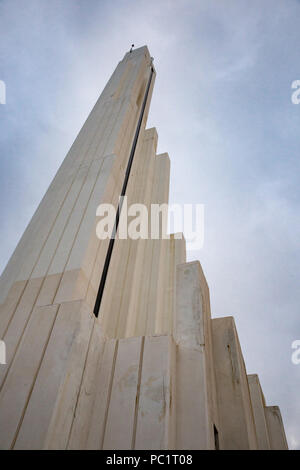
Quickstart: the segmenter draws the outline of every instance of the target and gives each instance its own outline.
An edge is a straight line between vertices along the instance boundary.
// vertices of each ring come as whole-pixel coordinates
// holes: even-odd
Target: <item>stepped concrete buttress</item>
[[[128,206],[135,203],[144,204],[150,213],[151,204],[168,204],[170,164],[168,153],[157,154],[157,133],[155,128],[145,129],[156,73],[148,50],[145,46],[126,54],[119,63],[73,144],[25,231],[0,279],[0,339],[6,343],[6,365],[0,365],[0,449],[265,449],[287,448],[279,407],[266,407],[257,376],[247,375],[234,323],[232,317],[211,319],[209,290],[199,261],[186,263],[185,240],[174,234],[165,239],[166,227],[161,227],[159,239],[115,239],[98,316],[93,313],[110,239],[99,239],[96,233],[98,204],[108,203],[117,208],[125,179],[135,135],[137,140],[126,192]]]

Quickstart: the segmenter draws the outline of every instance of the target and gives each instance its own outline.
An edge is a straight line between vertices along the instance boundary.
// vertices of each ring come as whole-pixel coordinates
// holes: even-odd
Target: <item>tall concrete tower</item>
[[[67,155],[33,217],[1,277],[0,337],[6,344],[6,365],[0,365],[0,448],[5,449],[225,449],[287,448],[279,407],[267,407],[256,375],[247,376],[233,317],[211,319],[208,287],[199,261],[186,263],[185,241],[172,235],[165,240],[162,226],[159,239],[99,239],[96,233],[98,205],[110,203],[117,209],[116,225],[122,212],[120,196],[126,195],[128,204],[141,203],[147,207],[168,202],[170,161],[167,154],[156,155],[157,133],[155,129],[145,129],[156,73],[146,46],[126,54],[117,67]]]

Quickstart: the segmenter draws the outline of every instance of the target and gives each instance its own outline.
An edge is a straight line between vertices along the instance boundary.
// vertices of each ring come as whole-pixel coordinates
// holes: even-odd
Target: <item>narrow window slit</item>
[[[149,92],[154,71],[152,65],[149,78],[139,118],[133,141],[127,166],[122,189],[116,214],[113,232],[109,242],[108,250],[107,251],[104,266],[102,273],[98,291],[94,308],[93,312],[96,317],[98,317],[102,299],[104,290],[109,267],[114,246],[115,236],[117,232],[123,201],[124,196],[125,196],[129,178],[132,165],[138,140],[146,106]]]

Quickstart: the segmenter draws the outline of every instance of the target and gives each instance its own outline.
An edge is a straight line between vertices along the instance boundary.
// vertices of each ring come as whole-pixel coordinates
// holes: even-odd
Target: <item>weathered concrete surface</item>
[[[269,433],[270,447],[273,450],[287,450],[288,446],[286,438],[280,410],[278,406],[266,406],[265,409],[265,415],[268,429]]]
[[[268,429],[266,420],[265,415],[265,401],[263,393],[260,384],[258,376],[256,374],[248,375],[248,379],[251,401],[253,412],[256,432],[258,445],[258,449],[263,450],[270,450],[270,443]]]
[[[176,448],[175,437],[175,407],[176,403],[175,398],[175,385],[174,381],[176,354],[175,344],[171,336],[150,336],[145,337],[139,394],[137,408],[137,414],[136,433],[133,447],[136,449],[171,449]]]
[[[214,363],[216,376],[218,407],[219,412],[220,428],[224,449],[236,449],[238,450],[257,449],[257,440],[254,419],[245,367],[234,322],[233,317],[226,317],[224,318],[216,318],[212,320]]]
[[[176,447],[182,449],[215,449],[214,434],[214,424],[218,430],[218,418],[213,367],[210,330],[211,326],[210,313],[205,295],[206,283],[199,262],[192,262],[178,265],[176,283],[176,307],[175,330],[174,334],[177,345],[176,382]]]

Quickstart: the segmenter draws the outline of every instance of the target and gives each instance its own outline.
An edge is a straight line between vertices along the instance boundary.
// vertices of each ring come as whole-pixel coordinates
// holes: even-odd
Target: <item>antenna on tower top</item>
[[[135,44],[132,44],[129,52],[132,53],[132,52],[134,45]]]

